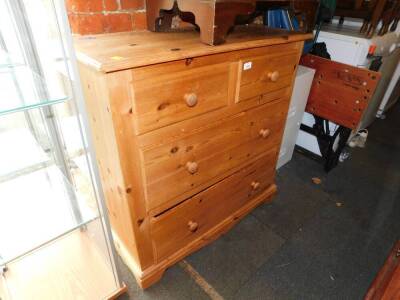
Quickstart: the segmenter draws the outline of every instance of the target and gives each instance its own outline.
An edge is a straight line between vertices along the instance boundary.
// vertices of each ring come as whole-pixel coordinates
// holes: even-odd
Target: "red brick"
[[[109,14],[104,16],[104,32],[110,33],[111,32],[116,32],[131,31],[132,29],[132,18],[130,14],[126,13],[117,13],[113,14]]]
[[[71,30],[72,33],[78,33],[79,31],[79,18],[74,14],[68,14],[68,17]]]
[[[117,0],[104,0],[104,9],[107,11],[114,11],[118,9],[118,7]]]
[[[83,35],[92,34],[97,34],[102,33],[104,32],[103,17],[105,17],[101,14],[89,15],[76,15],[70,14],[69,17],[72,32],[75,33]]]
[[[99,12],[103,10],[103,1],[101,0],[67,0],[67,10],[68,8],[70,12]]]
[[[135,12],[137,13],[132,13],[133,25],[133,30],[143,30],[147,29],[147,24],[146,13],[144,12]]]
[[[143,9],[144,7],[144,0],[120,0],[122,10],[123,9]]]

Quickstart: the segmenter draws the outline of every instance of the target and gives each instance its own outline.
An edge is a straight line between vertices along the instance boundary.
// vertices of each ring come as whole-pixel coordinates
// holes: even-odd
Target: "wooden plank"
[[[339,88],[336,82],[321,81],[316,83],[314,87],[310,93],[309,100],[307,104],[307,111],[332,121],[337,124],[342,125],[348,128],[355,128],[360,121],[363,113],[368,105],[368,100],[361,98],[358,92],[357,92],[352,89],[342,88],[344,89]]]
[[[118,152],[114,153],[120,160],[120,171],[124,180],[116,189],[119,194],[125,197],[126,204],[130,213],[131,220],[124,220],[123,224],[132,226],[134,235],[134,241],[122,238],[118,239],[123,242],[130,242],[124,246],[129,249],[134,245],[138,251],[139,257],[138,264],[142,270],[148,267],[154,263],[154,257],[151,245],[151,239],[149,231],[149,219],[147,215],[144,198],[143,181],[143,169],[139,159],[139,150],[131,121],[131,105],[129,100],[131,96],[131,87],[129,83],[132,82],[132,73],[128,70],[124,71],[106,74],[109,104],[109,110],[107,110],[112,119],[115,138],[115,141],[118,146]],[[107,139],[103,142],[108,143]]]
[[[42,299],[67,300],[74,299],[102,299],[118,288],[109,259],[108,254],[102,247],[103,240],[99,243],[93,237],[93,231],[82,231],[79,229],[34,252],[10,264],[9,269],[4,275],[2,279],[6,285],[8,296],[4,293],[4,300],[13,299],[33,300]],[[97,230],[102,230],[100,224],[89,224],[89,226],[95,226]],[[0,287],[0,296],[4,292]],[[103,237],[103,231],[98,235]]]
[[[128,161],[124,156],[124,148],[119,143],[121,137],[126,146],[126,140],[119,135],[126,132],[121,130],[120,119],[124,116],[120,111],[116,114],[115,110],[121,109],[118,105],[118,100],[124,101],[128,96],[122,94],[128,92],[118,82],[124,76],[130,76],[130,73],[118,73],[108,76],[90,69],[80,64],[80,70],[91,130],[93,135],[96,153],[96,158],[102,181],[102,186],[105,196],[111,224],[114,232],[121,242],[125,244],[136,263],[143,268],[153,264],[152,251],[139,251],[138,247],[145,249],[150,243],[146,241],[145,223],[141,229],[137,220],[144,220],[146,215],[141,213],[140,207],[131,207],[135,204],[140,206],[140,188],[133,188],[138,186],[135,180],[125,174],[127,168],[132,167],[121,161]],[[131,201],[132,197],[136,197],[137,201]],[[129,83],[129,78],[122,79]],[[129,171],[129,175],[136,174]]]
[[[310,55],[302,56],[301,64],[316,70],[307,105],[305,111],[329,120],[337,124],[352,129],[356,129],[374,93],[381,76],[380,73],[336,62],[316,56]]]
[[[108,95],[109,92],[105,75],[96,72],[80,64],[80,72],[82,79],[82,84],[89,116],[89,121],[94,142],[96,154],[96,159],[102,181],[102,186],[105,196],[111,224],[114,230],[128,245],[135,245],[133,229],[130,223],[132,219],[125,193],[120,193],[119,190],[122,190],[125,185],[123,175],[121,171],[121,163],[118,154],[118,146],[115,140],[114,126],[110,112],[110,105]],[[139,261],[139,255],[136,247],[129,247],[136,260]]]
[[[382,298],[382,300],[387,300],[400,299],[400,266],[397,266],[397,267],[394,273]]]
[[[216,47],[212,47],[201,43],[199,39],[198,33],[192,30],[183,32],[167,33],[141,32],[136,32],[109,34],[80,37],[75,37],[75,44],[78,60],[82,63],[88,65],[97,70],[104,72],[108,72],[185,59],[201,56],[222,53],[252,48],[256,48],[292,42],[301,41],[312,38],[312,34],[302,34],[273,29],[256,29],[251,26],[245,26],[236,29],[228,38],[226,43]]]
[[[400,240],[396,242],[396,243],[390,253],[383,266],[377,275],[370,287],[364,299],[367,300],[390,300],[399,299],[400,293]]]

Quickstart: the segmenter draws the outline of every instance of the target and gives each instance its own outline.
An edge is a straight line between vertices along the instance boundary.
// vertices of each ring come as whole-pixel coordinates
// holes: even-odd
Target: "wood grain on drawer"
[[[290,86],[291,86],[295,70],[299,59],[298,55],[291,53],[290,54],[276,55],[273,56],[269,55],[255,57],[251,57],[241,60],[239,64],[239,69],[238,88],[236,98],[236,102],[244,101],[253,97]]]
[[[206,188],[251,160],[280,143],[288,105],[288,99],[281,99],[263,105],[257,108],[249,110],[204,127],[177,140],[150,149],[142,150],[142,155],[146,188],[145,192],[148,211],[156,209],[158,212],[179,202],[199,191]]]
[[[135,124],[136,133],[140,134],[208,112],[221,108],[227,105],[229,101],[229,93],[230,67],[230,63],[221,63],[190,69],[184,71],[171,73],[167,71],[165,74],[154,73],[155,75],[144,80],[135,80],[135,71],[133,71],[133,91],[134,95],[133,100],[133,120]],[[143,77],[143,70],[141,70],[141,76]],[[148,72],[153,72],[152,68]]]
[[[276,155],[278,148],[273,148],[258,160],[211,187],[160,215],[152,218],[151,225],[151,233],[157,260],[161,260],[191,242],[198,238],[239,209],[250,200],[261,193],[274,182]]]

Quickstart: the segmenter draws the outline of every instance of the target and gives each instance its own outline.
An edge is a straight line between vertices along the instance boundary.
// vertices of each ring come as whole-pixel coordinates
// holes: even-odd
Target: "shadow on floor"
[[[224,299],[362,299],[400,233],[400,105],[396,105],[385,120],[377,120],[371,127],[366,149],[352,149],[350,158],[328,174],[324,172],[322,166],[316,162],[296,153],[290,163],[280,169],[277,174],[278,193],[273,202],[259,207],[222,238],[185,259]],[[146,291],[140,290],[126,266],[120,260],[118,264],[129,289],[129,295],[124,295],[119,299],[209,299],[206,293],[177,265],[168,270],[161,281]],[[311,182],[312,177],[322,178],[322,184],[316,185]]]

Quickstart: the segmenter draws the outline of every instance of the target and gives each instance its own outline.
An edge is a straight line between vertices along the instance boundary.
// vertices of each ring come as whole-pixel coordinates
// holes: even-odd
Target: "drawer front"
[[[162,209],[173,205],[229,175],[242,165],[246,164],[249,160],[254,159],[280,143],[289,100],[284,98],[264,105],[257,108],[246,111],[222,121],[212,124],[205,128],[178,140],[150,149],[141,151],[145,173],[147,206],[150,211],[157,208]]]
[[[198,238],[212,228],[239,209],[250,200],[261,193],[274,182],[275,166],[278,148],[276,146],[266,153],[263,157],[234,174],[213,186],[160,215],[151,219],[151,233],[158,262],[159,261],[175,252],[184,246]]]
[[[134,87],[133,120],[135,123],[136,133],[140,134],[208,112],[228,105],[229,99],[230,63],[222,63],[220,64],[211,65],[190,69],[185,71],[162,74],[157,73],[152,77],[146,79],[133,82]],[[135,70],[132,77],[135,79]],[[149,69],[150,74],[153,69]],[[145,71],[141,70],[140,74]]]
[[[292,83],[293,78],[299,58],[297,53],[289,53],[285,55],[268,55],[244,59],[239,62],[239,87],[236,98],[236,102],[244,101],[253,97],[290,86]]]

